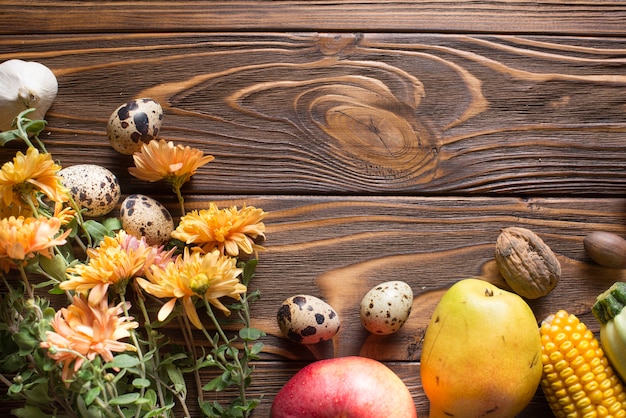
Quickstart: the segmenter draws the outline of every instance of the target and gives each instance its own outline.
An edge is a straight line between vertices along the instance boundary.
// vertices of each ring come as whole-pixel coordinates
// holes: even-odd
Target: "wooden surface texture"
[[[199,1],[153,2],[1,1],[0,14],[0,61],[15,58],[38,61],[50,67],[59,79],[59,93],[50,111],[44,140],[49,151],[65,166],[80,163],[101,163],[120,177],[124,194],[145,193],[159,199],[177,215],[174,197],[163,184],[147,184],[127,174],[133,158],[118,155],[109,145],[105,122],[116,107],[134,97],[153,97],[166,111],[160,137],[198,148],[216,157],[183,188],[189,208],[245,203],[266,209],[267,239],[254,282],[263,298],[253,309],[254,325],[268,333],[262,360],[258,362],[252,390],[265,398],[254,416],[267,418],[274,395],[299,367],[317,358],[358,354],[382,360],[396,371],[411,389],[420,418],[428,415],[428,403],[419,379],[419,359],[424,331],[438,299],[448,286],[464,277],[477,276],[507,288],[494,262],[494,243],[502,227],[521,226],[532,229],[555,251],[563,269],[561,282],[549,296],[530,302],[538,320],[561,307],[579,315],[595,331],[599,330],[589,309],[597,294],[626,275],[626,271],[600,268],[585,255],[581,241],[590,231],[605,230],[626,236],[626,2],[571,1],[520,2],[351,2],[299,1],[221,2]],[[308,350],[282,339],[274,317],[282,299],[297,293],[313,294],[329,302],[342,317],[342,329],[333,341]],[[389,337],[369,336],[359,322],[358,305],[365,292],[376,283],[393,279],[408,281],[415,294],[411,317],[399,333]],[[551,416],[540,390],[522,416]],[[8,161],[19,147],[10,144],[0,150],[0,162]],[[10,404],[0,404],[0,412],[9,412]]]

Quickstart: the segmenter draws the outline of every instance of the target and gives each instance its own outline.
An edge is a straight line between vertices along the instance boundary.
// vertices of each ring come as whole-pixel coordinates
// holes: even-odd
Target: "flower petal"
[[[195,306],[191,297],[184,297],[183,300],[183,306],[185,310],[187,316],[191,323],[198,329],[202,329],[202,325],[197,313]]]
[[[162,306],[158,313],[158,320],[162,322],[166,320],[167,318],[173,310],[175,306],[175,304],[177,300],[176,298],[172,298],[166,303]]]

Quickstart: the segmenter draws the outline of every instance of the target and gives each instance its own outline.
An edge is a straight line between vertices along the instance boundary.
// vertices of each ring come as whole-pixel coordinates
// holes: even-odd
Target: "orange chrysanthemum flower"
[[[264,248],[253,241],[258,237],[264,237],[265,225],[260,221],[267,215],[263,210],[250,206],[244,206],[240,211],[235,207],[219,210],[215,204],[211,203],[209,209],[201,210],[195,210],[182,217],[176,230],[171,233],[172,237],[190,244],[198,245],[205,253],[217,247],[221,253],[238,257],[240,248],[245,254],[250,254],[255,250],[263,250]]]
[[[136,351],[134,346],[118,341],[130,336],[130,329],[137,328],[138,323],[133,321],[132,317],[123,316],[124,305],[120,304],[114,307],[109,307],[106,297],[96,305],[90,305],[83,296],[74,296],[72,304],[67,308],[63,308],[57,312],[51,324],[54,331],[47,331],[47,340],[40,343],[40,347],[49,349],[48,355],[58,363],[63,365],[62,378],[68,384],[76,371],[80,369],[85,360],[93,360],[97,355],[107,362],[113,360],[113,352]],[[126,301],[126,309],[130,309],[130,303]]]
[[[22,152],[18,152],[12,162],[5,163],[0,170],[0,195],[5,205],[9,206],[13,203],[20,205],[30,200],[31,204],[36,204],[35,194],[40,191],[55,202],[65,202],[69,200],[68,190],[62,185],[61,178],[57,174],[61,167],[53,162],[49,153],[40,154],[35,147],[29,147],[25,156]]]
[[[124,293],[127,282],[132,278],[142,273],[147,264],[167,262],[171,256],[172,252],[163,253],[162,249],[150,246],[142,239],[138,239],[128,234],[124,230],[120,230],[114,237],[105,237],[99,247],[88,249],[87,253],[89,260],[87,264],[78,264],[67,269],[68,280],[60,284],[60,288],[64,290],[73,290],[80,293],[89,293],[89,300],[90,304],[96,304],[106,297],[109,286],[113,285],[117,293]]]
[[[42,217],[38,218],[18,216],[0,219],[0,267],[4,272],[8,272],[10,268],[21,261],[25,261],[33,257],[38,254],[48,258],[52,258],[52,247],[60,245],[65,245],[67,237],[71,231],[69,230],[65,231],[58,236],[62,222],[56,217],[48,218]]]
[[[201,329],[202,325],[197,313],[194,302],[197,297],[205,298],[208,302],[226,314],[230,314],[229,309],[220,302],[219,298],[226,296],[239,300],[242,293],[246,292],[246,286],[240,282],[238,277],[242,272],[241,268],[236,267],[236,259],[222,255],[218,250],[205,254],[197,252],[190,253],[186,247],[184,253],[162,268],[154,265],[151,269],[146,271],[146,280],[142,278],[137,278],[137,283],[147,292],[159,298],[171,298],[163,305],[158,314],[158,319],[163,322],[173,310],[177,300],[182,298],[182,305],[185,312],[190,321],[196,328]]]
[[[208,163],[215,158],[211,155],[204,155],[202,151],[192,148],[188,146],[176,145],[172,142],[168,142],[164,140],[151,140],[149,143],[143,144],[140,152],[136,152],[133,156],[136,167],[132,167],[128,169],[130,174],[142,180],[153,182],[161,180],[166,180],[174,186],[180,188],[196,172],[198,168]]]

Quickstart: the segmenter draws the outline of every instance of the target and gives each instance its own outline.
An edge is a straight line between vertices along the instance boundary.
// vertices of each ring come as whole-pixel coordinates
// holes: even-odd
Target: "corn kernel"
[[[542,346],[543,376],[541,380],[541,386],[548,402],[556,417],[575,418],[592,418],[597,417],[626,418],[626,393],[621,383],[614,374],[594,334],[575,316],[561,310],[542,323],[540,327]]]

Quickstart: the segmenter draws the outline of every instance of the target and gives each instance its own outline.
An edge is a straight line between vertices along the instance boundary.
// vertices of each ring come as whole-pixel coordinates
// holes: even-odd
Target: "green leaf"
[[[135,402],[136,405],[150,405],[151,401],[151,399],[146,397],[139,397]]]
[[[19,346],[19,355],[27,355],[31,353],[35,348],[39,346],[39,342],[32,333],[29,329],[19,329],[21,330],[13,335],[13,341]]]
[[[232,346],[227,348],[226,352],[230,357],[234,359],[234,358],[238,357],[239,353],[239,351],[236,347]]]
[[[265,333],[258,329],[254,328],[243,328],[239,330],[239,337],[242,339],[246,341],[253,341],[257,340],[263,336],[265,335]]]
[[[152,389],[149,389],[145,391],[144,396],[148,401],[148,406],[149,404],[150,408],[154,408],[155,405],[156,407],[157,400],[157,396],[156,391]]]
[[[108,218],[103,221],[102,223],[103,227],[107,229],[109,231],[116,231],[122,228],[121,218],[113,217],[112,218]]]
[[[100,223],[92,219],[84,221],[83,226],[85,232],[89,234],[94,242],[97,243],[101,242],[104,238],[106,236],[112,235],[110,231],[104,226]]]
[[[78,221],[77,217],[75,217],[67,224],[67,228],[72,230],[71,231],[68,237],[72,239],[76,237],[79,229],[78,225]]]
[[[141,378],[135,378],[134,380],[133,378],[132,385],[136,388],[145,388],[150,386],[152,384],[151,383],[149,379]]]
[[[226,371],[219,376],[213,379],[209,382],[203,386],[203,390],[208,391],[215,391],[220,392],[227,388],[232,382],[232,375],[230,371]]]
[[[18,394],[22,391],[23,387],[23,384],[19,383],[13,383],[9,388],[7,393],[12,396],[14,396]]]
[[[173,408],[175,404],[170,404],[163,407],[156,409],[154,409],[143,415],[143,418],[149,418],[159,416],[165,412]]]
[[[11,130],[9,131],[5,131],[0,133],[0,146],[4,146],[7,143],[14,140],[20,140],[22,139],[19,135],[17,130]]]
[[[188,357],[186,353],[178,353],[171,355],[162,360],[161,364],[170,364],[177,360],[179,360],[184,359]]]
[[[60,281],[66,280],[66,273],[67,263],[65,259],[62,255],[56,254],[53,258],[39,257],[39,265],[45,273]]]
[[[166,364],[166,371],[171,381],[174,385],[174,391],[178,393],[186,393],[186,386],[182,371],[172,364]]]
[[[219,417],[228,416],[225,414],[225,410],[217,401],[213,402],[207,402],[209,401],[200,403],[200,406],[204,416],[211,417]]]
[[[138,393],[128,393],[116,397],[110,400],[109,403],[113,405],[125,405],[133,403],[138,399],[140,398],[140,394]]]
[[[58,295],[65,294],[66,292],[66,291],[60,288],[59,285],[60,284],[56,284],[48,290],[48,293],[52,295]]]
[[[199,369],[206,367],[211,367],[216,365],[217,363],[213,357],[210,355],[203,359],[199,359],[196,364],[196,368]]]
[[[30,405],[26,405],[26,406],[22,408],[14,409],[10,412],[16,417],[21,418],[51,418],[51,416],[42,412],[40,408],[35,406]]]
[[[260,354],[264,346],[264,344],[260,342],[257,342],[251,347],[249,353],[253,356]]]
[[[254,277],[256,268],[258,263],[258,259],[252,259],[248,261],[244,264],[243,270],[242,277],[245,284],[248,284],[250,280]]]
[[[84,398],[85,404],[88,406],[92,404],[94,400],[98,397],[101,391],[101,387],[97,386],[88,391],[88,392]]]
[[[28,122],[23,125],[23,127],[26,132],[35,136],[37,136],[42,132],[45,127],[47,123],[45,120],[28,120]],[[26,120],[28,119],[23,119]]]
[[[127,354],[122,354],[115,356],[113,360],[107,364],[108,367],[117,368],[121,369],[126,368],[136,367],[140,362],[138,358]]]
[[[104,418],[103,412],[99,410],[94,406],[90,408],[85,404],[85,400],[79,396],[76,400],[76,406],[78,410],[78,416],[88,418]]]
[[[0,145],[4,145],[13,140],[27,140],[28,135],[38,136],[45,127],[47,123],[45,120],[31,120],[25,117],[29,113],[33,112],[36,108],[29,108],[19,113],[19,114],[12,122],[16,129],[11,130],[0,133]],[[26,134],[20,132],[20,126]]]
[[[20,355],[17,353],[12,353],[8,355],[7,354],[4,358],[0,358],[0,372],[5,373],[12,373],[17,372],[20,368],[24,366],[26,362],[24,356]]]
[[[91,381],[94,377],[94,372],[91,368],[87,368],[83,367],[76,372],[76,375],[81,379],[85,381]]]

